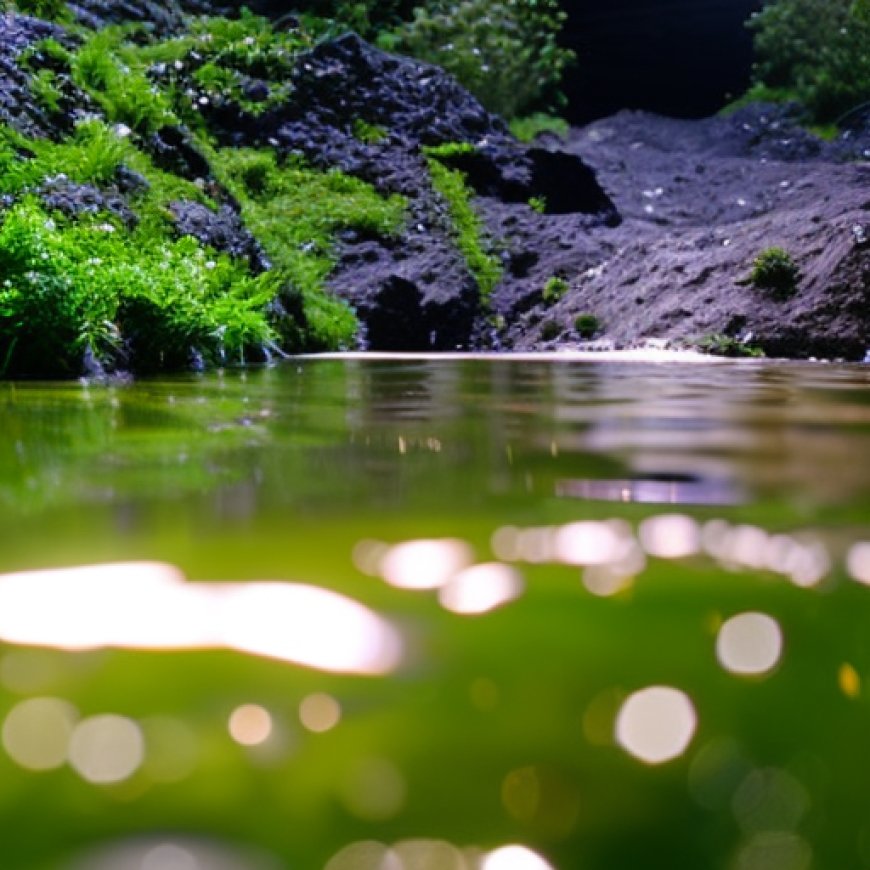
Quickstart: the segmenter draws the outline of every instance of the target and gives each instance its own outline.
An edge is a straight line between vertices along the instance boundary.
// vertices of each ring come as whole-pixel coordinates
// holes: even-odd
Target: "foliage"
[[[581,313],[574,319],[574,328],[579,337],[583,339],[591,339],[601,328],[601,324],[597,316],[590,313]]]
[[[573,53],[559,46],[557,37],[566,17],[555,0],[462,0],[458,3],[449,3],[444,0],[433,0],[414,9],[414,18],[398,30],[399,49],[416,57],[439,65],[452,74],[489,109],[510,119],[558,102],[558,88],[564,71],[573,58]]]
[[[66,2],[62,0],[14,0],[14,7],[23,14],[36,18],[53,21],[67,21],[71,18]]]
[[[59,111],[62,98],[62,92],[59,86],[56,74],[51,69],[41,69],[31,78],[30,89],[35,101],[43,109],[51,113],[55,113]]]
[[[357,325],[356,318],[345,303],[328,297],[324,291],[325,284],[335,265],[334,236],[340,229],[355,228],[383,237],[394,237],[405,224],[406,201],[398,196],[382,198],[366,183],[335,171],[323,173],[292,161],[280,166],[273,152],[248,149],[225,149],[213,153],[213,164],[220,179],[241,203],[246,224],[263,244],[278,273],[301,293],[312,348],[334,349],[352,346]]]
[[[799,268],[787,251],[779,247],[771,247],[760,253],[754,261],[749,280],[756,288],[770,292],[774,297],[782,299],[793,295],[797,288],[800,272]]]
[[[143,67],[125,62],[121,57],[120,50],[125,34],[122,28],[110,27],[91,35],[72,57],[71,66],[73,81],[84,90],[100,105],[109,121],[124,124],[138,133],[146,134],[176,120],[168,95],[148,78]]]
[[[551,133],[563,138],[567,137],[569,130],[568,122],[562,118],[545,113],[539,112],[528,116],[515,118],[510,121],[510,131],[520,141],[530,143],[541,133]]]
[[[0,349],[4,370],[36,374],[77,374],[86,351],[101,359],[118,352],[123,338],[131,341],[138,362],[156,367],[175,366],[185,363],[193,350],[213,360],[244,359],[245,348],[274,340],[263,311],[275,292],[271,276],[250,277],[246,266],[207,250],[188,237],[171,242],[129,233],[105,219],[72,222],[48,214],[34,198],[25,198],[8,212],[0,229]]]
[[[753,32],[756,57],[754,76],[755,84],[748,96],[754,99],[796,100],[806,106],[813,120],[820,122],[832,121],[867,99],[870,94],[870,2],[866,0],[772,0],[747,23]]]
[[[533,196],[528,200],[528,204],[531,209],[539,214],[545,214],[547,210],[547,199],[543,196]]]
[[[554,303],[561,299],[569,290],[569,284],[564,278],[557,276],[552,276],[545,284],[542,290],[542,299],[548,303]]]
[[[388,135],[386,129],[379,125],[368,123],[363,119],[359,118],[354,121],[353,128],[353,135],[359,141],[365,144],[377,144],[385,140]]]
[[[559,322],[552,319],[548,319],[541,324],[540,335],[542,341],[551,341],[559,337],[562,333],[563,329]]]
[[[483,224],[471,205],[471,194],[462,172],[445,167],[434,155],[438,149],[427,149],[427,160],[433,188],[445,202],[449,210],[453,233],[458,247],[464,258],[469,270],[477,282],[482,300],[486,303],[502,276],[502,267],[498,258],[488,250],[484,239]]]
[[[734,358],[756,358],[764,356],[763,350],[730,335],[715,333],[703,337],[697,343],[697,348],[706,353],[713,355]]]

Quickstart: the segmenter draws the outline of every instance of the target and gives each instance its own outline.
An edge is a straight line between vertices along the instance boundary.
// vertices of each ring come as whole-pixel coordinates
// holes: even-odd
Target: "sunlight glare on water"
[[[224,646],[242,652],[271,657],[324,670],[377,674],[393,670],[401,660],[402,639],[389,623],[364,606],[341,595],[319,587],[279,582],[219,583],[187,583],[176,568],[158,563],[121,563],[0,575],[0,638],[8,642],[76,649],[107,647],[142,649],[192,649]]]

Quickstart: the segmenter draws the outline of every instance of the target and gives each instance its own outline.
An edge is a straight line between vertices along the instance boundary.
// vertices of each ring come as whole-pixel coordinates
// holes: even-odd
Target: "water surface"
[[[870,822],[866,809],[870,591],[870,372],[866,367],[771,363],[353,358],[297,360],[268,369],[110,385],[20,383],[0,385],[0,638],[0,714],[3,718],[0,795],[5,867],[170,870],[277,867],[340,870],[541,870],[729,867],[780,870],[870,866]],[[120,562],[122,566],[59,574],[22,572]]]

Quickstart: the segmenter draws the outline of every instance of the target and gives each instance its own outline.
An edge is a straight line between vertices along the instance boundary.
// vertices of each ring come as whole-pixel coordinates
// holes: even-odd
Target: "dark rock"
[[[137,214],[130,208],[122,195],[116,191],[102,191],[92,185],[84,185],[71,182],[67,178],[59,177],[45,183],[38,192],[45,206],[49,209],[56,210],[69,217],[104,214],[118,219],[130,230],[138,224]]]
[[[186,128],[179,126],[164,126],[149,137],[147,144],[155,164],[164,171],[176,174],[188,180],[207,179],[211,177],[211,170],[208,162],[196,146],[190,133]]]
[[[271,266],[260,244],[244,225],[239,214],[230,205],[222,205],[216,212],[201,203],[189,201],[178,201],[171,204],[170,209],[175,220],[175,229],[179,236],[190,236],[220,252],[238,258],[247,260],[253,269],[258,272],[267,271]]]

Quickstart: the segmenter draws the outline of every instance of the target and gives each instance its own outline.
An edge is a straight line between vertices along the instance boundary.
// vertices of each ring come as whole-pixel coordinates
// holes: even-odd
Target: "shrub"
[[[555,320],[550,319],[545,321],[541,325],[540,332],[541,340],[546,341],[551,341],[557,338],[561,335],[563,330],[561,325]]]
[[[550,303],[554,303],[563,297],[569,291],[569,284],[563,277],[553,276],[545,284],[542,291],[542,297],[545,302]]]
[[[702,351],[711,355],[733,358],[756,358],[763,357],[764,353],[761,349],[732,336],[719,333],[715,333],[703,337],[698,341],[697,348]]]
[[[558,45],[557,37],[566,17],[555,0],[462,0],[456,4],[442,0],[432,0],[414,10],[414,17],[398,31],[400,49],[412,55],[439,65],[455,76],[490,110],[511,119],[558,102],[561,77],[574,54]]]
[[[754,72],[755,84],[748,96],[755,99],[797,100],[809,110],[812,120],[819,122],[832,121],[867,99],[870,94],[870,0],[772,0],[747,23],[753,32],[756,57]]]
[[[599,319],[594,314],[586,313],[581,313],[574,319],[574,328],[579,337],[583,339],[591,339],[602,328]]]
[[[562,138],[568,137],[569,129],[568,123],[563,118],[539,112],[529,116],[513,119],[510,123],[511,133],[520,141],[530,143],[541,133],[551,133]]]
[[[778,247],[771,247],[760,253],[754,261],[752,271],[749,278],[749,282],[759,289],[768,291],[776,298],[787,298],[795,293],[800,275],[800,269],[787,251]]]

